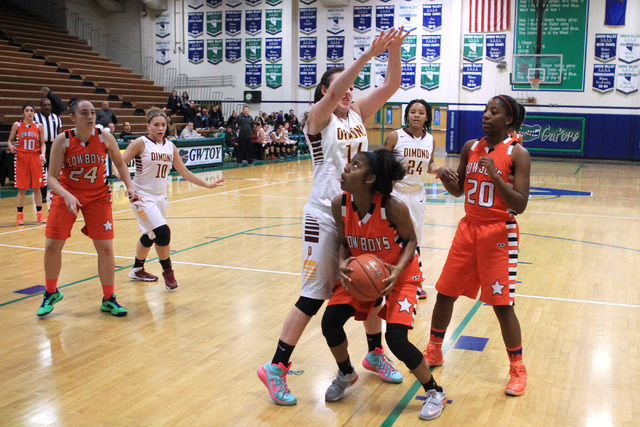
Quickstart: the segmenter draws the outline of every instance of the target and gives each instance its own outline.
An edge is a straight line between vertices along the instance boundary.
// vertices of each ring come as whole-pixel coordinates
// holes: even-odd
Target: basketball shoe
[[[519,396],[524,394],[527,381],[527,372],[524,364],[520,361],[517,362],[512,362],[510,365],[510,370],[509,374],[511,378],[509,382],[505,391],[507,395],[515,396]]]
[[[109,312],[113,315],[119,317],[126,316],[128,312],[125,308],[120,305],[116,300],[116,294],[113,294],[109,299],[105,300],[103,296],[102,303],[100,309],[104,312]]]
[[[259,367],[257,371],[257,375],[267,388],[272,399],[277,405],[286,406],[291,406],[297,404],[297,399],[290,391],[288,387],[286,377],[290,370],[292,363],[290,362],[286,368],[282,363],[276,364],[268,363]]]
[[[418,289],[417,296],[418,300],[427,299],[427,292],[421,289],[419,291]]]
[[[442,387],[437,387],[437,389],[432,389],[427,391],[426,396],[426,400],[419,414],[419,418],[422,420],[431,420],[439,417],[446,403],[446,395]],[[440,389],[441,391],[437,390]]]
[[[168,270],[163,270],[162,274],[165,282],[165,286],[168,290],[172,290],[176,289],[179,285],[174,275],[174,270],[172,269],[166,269]]]
[[[16,221],[16,225],[21,226],[19,225],[24,225],[24,217],[23,212],[18,212],[17,215]]]
[[[49,293],[45,291],[43,292],[44,296],[43,301],[41,305],[37,311],[37,316],[44,316],[48,314],[53,311],[53,305],[63,299],[63,293],[57,289],[55,293]]]
[[[423,353],[423,355],[429,367],[434,367],[441,366],[444,362],[442,351],[441,347],[436,346],[436,345],[429,342],[426,349]]]
[[[130,272],[128,276],[131,280],[138,281],[152,282],[158,280],[158,276],[149,273],[142,267],[134,267]]]
[[[338,371],[330,386],[328,388],[325,394],[325,400],[329,402],[333,402],[342,399],[345,389],[353,385],[357,381],[358,377],[357,373],[354,370],[351,374],[345,375],[341,373],[343,372]]]
[[[403,382],[403,375],[392,366],[392,361],[389,359],[381,348],[377,348],[373,351],[368,353],[363,360],[362,364],[365,369],[378,373],[381,379],[386,382],[397,384]]]
[[[42,224],[46,224],[47,220],[47,219],[42,212],[43,211],[38,211],[37,214],[37,221]]]

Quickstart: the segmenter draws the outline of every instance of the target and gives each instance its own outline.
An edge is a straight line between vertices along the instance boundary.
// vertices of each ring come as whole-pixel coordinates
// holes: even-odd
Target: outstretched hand
[[[220,186],[222,186],[222,184],[224,181],[224,179],[220,179],[212,183],[208,183],[206,184],[206,188],[210,188],[208,189],[214,188]]]
[[[388,48],[389,44],[393,42],[398,33],[398,29],[392,28],[387,32],[383,31],[375,38],[367,51],[371,56],[371,57],[375,57],[385,52]]]
[[[405,33],[403,25],[399,30],[397,30],[396,34],[388,45],[387,47],[389,50],[396,49],[400,49],[406,37],[410,34],[412,30],[406,31]]]

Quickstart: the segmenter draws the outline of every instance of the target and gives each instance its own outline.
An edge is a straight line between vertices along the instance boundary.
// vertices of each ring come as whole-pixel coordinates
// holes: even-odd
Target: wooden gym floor
[[[297,299],[300,285],[301,215],[313,180],[310,160],[303,160],[201,173],[206,178],[227,180],[222,188],[206,190],[174,178],[169,189],[168,221],[172,231],[172,259],[181,288],[169,293],[161,283],[140,283],[127,280],[138,235],[137,224],[119,185],[114,190],[116,289],[119,301],[130,311],[125,319],[99,312],[101,294],[93,246],[76,225],[65,247],[60,287],[66,296],[45,319],[35,317],[42,295],[29,288],[43,285],[44,226],[37,225],[31,198],[27,197],[24,227],[15,227],[15,197],[0,198],[0,257],[4,266],[0,279],[0,371],[0,424],[22,426],[144,425],[223,426],[287,425],[322,426],[404,426],[425,425],[418,418],[423,392],[402,362],[395,363],[406,379],[399,385],[385,384],[359,364],[366,351],[363,327],[353,320],[347,324],[352,359],[361,377],[340,402],[325,404],[324,393],[337,370],[320,330],[320,314],[313,319],[293,355],[293,370],[305,370],[302,376],[289,375],[288,384],[300,403],[290,408],[274,406],[256,374],[257,367],[271,359],[286,314]],[[516,398],[504,395],[509,364],[492,308],[464,298],[459,299],[445,342],[445,365],[434,370],[437,381],[445,387],[450,401],[440,417],[429,425],[590,426],[633,426],[640,421],[640,187],[640,163],[537,159],[532,163],[532,193],[527,211],[518,218],[521,232],[516,311],[522,324],[525,363],[530,374],[526,394]],[[428,201],[422,252],[429,300],[420,302],[416,325],[409,338],[422,350],[426,346],[436,282],[464,207],[461,200],[445,196],[439,183],[426,183]],[[457,157],[438,156],[437,165],[457,166]],[[159,275],[160,264],[149,260],[147,270]]]

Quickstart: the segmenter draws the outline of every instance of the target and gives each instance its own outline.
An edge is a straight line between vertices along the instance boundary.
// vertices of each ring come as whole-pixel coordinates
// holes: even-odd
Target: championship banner
[[[196,10],[204,6],[204,0],[188,0],[188,7],[192,9]]]
[[[327,38],[327,60],[334,62],[340,61],[344,59],[344,54],[345,36],[332,36]]]
[[[354,82],[354,87],[360,90],[364,90],[369,88],[371,84],[371,64],[367,63],[362,69],[358,75]]]
[[[188,34],[192,37],[198,37],[203,35],[204,21],[204,12],[188,12]]]
[[[156,61],[158,64],[165,65],[171,61],[171,48],[172,40],[161,40],[156,42]]]
[[[265,64],[265,70],[266,86],[270,88],[274,89],[278,88],[282,86],[282,64]]]
[[[628,63],[632,63],[640,60],[640,35],[637,34],[633,35],[622,35],[622,33],[619,37],[619,47],[618,52],[619,60]]]
[[[345,64],[343,63],[332,63],[330,62],[325,65],[327,65],[326,70],[329,70],[333,68],[345,68]]]
[[[233,36],[237,35],[241,33],[242,11],[225,10],[225,33],[228,35]]]
[[[204,61],[204,40],[188,40],[188,56],[189,62],[196,64],[200,63]]]
[[[371,30],[372,26],[372,6],[353,6],[353,28],[355,32],[362,33],[367,32]]]
[[[442,27],[442,4],[423,4],[423,22],[422,24],[424,29],[431,32],[438,30]]]
[[[265,12],[265,29],[268,34],[273,35],[280,33],[282,30],[282,9],[267,9]]]
[[[246,38],[245,41],[245,51],[246,61],[253,64],[253,63],[260,62],[262,57],[262,38]]]
[[[594,64],[593,80],[593,84],[592,86],[593,90],[603,93],[605,93],[613,90],[615,86],[615,64]]]
[[[227,62],[235,63],[241,60],[241,39],[225,39],[225,58]]]
[[[421,81],[420,85],[421,89],[425,89],[430,91],[439,88],[440,67],[440,63],[423,63],[421,66]]]
[[[342,8],[338,9],[327,9],[327,15],[326,28],[328,33],[334,34],[338,34],[344,32],[345,10]]]
[[[222,62],[223,56],[223,52],[222,39],[207,39],[207,62],[215,65]]]
[[[307,62],[311,62],[316,60],[317,44],[317,37],[299,37],[299,56],[301,61]]]
[[[441,54],[441,35],[422,35],[422,50],[421,56],[423,60],[430,62],[435,61],[439,59]]]
[[[250,88],[253,89],[260,87],[262,84],[262,68],[261,64],[254,65],[252,64],[245,64],[245,85]]]
[[[395,9],[393,5],[389,6],[384,6],[376,5],[376,31],[386,31],[394,27],[394,23]]]
[[[222,0],[206,0],[207,7],[208,6],[212,8],[216,8],[218,7],[222,4]]]
[[[410,35],[405,38],[401,47],[401,61],[406,62],[415,61],[416,57],[417,45],[417,35]]]
[[[485,54],[486,58],[492,61],[498,62],[503,60],[506,56],[506,34],[486,34],[486,47]]]
[[[267,61],[274,62],[279,62],[282,58],[282,38],[265,38],[265,56]]]
[[[215,37],[222,34],[222,11],[207,11],[206,13],[207,31],[207,35]]]
[[[616,52],[617,46],[617,34],[596,34],[595,45],[595,58],[600,61],[604,62],[608,62],[616,58],[617,54]]]
[[[317,28],[317,8],[300,8],[299,13],[299,18],[300,32],[306,34],[310,34],[315,32]]]
[[[316,86],[317,82],[317,64],[300,64],[299,73],[299,86],[308,89]]]
[[[156,17],[155,26],[155,35],[160,38],[165,38],[170,35],[170,13],[162,13]]]
[[[282,3],[282,0],[265,0],[266,4],[270,6],[274,6],[278,5]]]
[[[617,68],[616,85],[616,90],[620,92],[625,94],[629,94],[634,93],[638,91],[638,83],[639,69],[640,65],[635,65],[619,64]]]
[[[245,13],[245,29],[246,33],[250,35],[254,35],[259,34],[262,30],[262,9],[256,10],[247,10]]]
[[[463,63],[462,80],[462,88],[472,91],[481,88],[482,82],[482,63]]]
[[[317,0],[300,0],[300,2],[306,5],[309,5],[315,2]]]
[[[401,83],[400,87],[405,90],[407,90],[415,87],[416,75],[416,63],[402,63],[402,70]]]
[[[372,36],[353,36],[353,55],[355,60],[361,56],[368,48],[372,42]]]
[[[381,85],[384,81],[386,76],[386,71],[387,65],[386,63],[382,64],[377,64],[377,62],[374,66],[375,73],[374,74],[374,81],[375,87],[377,87]]]
[[[225,4],[229,7],[233,8],[237,7],[241,5],[241,0],[226,0],[226,2]]]
[[[263,1],[261,0],[246,0],[246,4],[254,7],[258,5]]]
[[[404,31],[413,31],[419,26],[418,5],[398,5],[398,16],[399,22],[397,26],[399,27],[404,26]]]
[[[463,60],[474,62],[482,59],[483,53],[483,49],[484,35],[480,34],[475,34],[473,35],[464,35]]]

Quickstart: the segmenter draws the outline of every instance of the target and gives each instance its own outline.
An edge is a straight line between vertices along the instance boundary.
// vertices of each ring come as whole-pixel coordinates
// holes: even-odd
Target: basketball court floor
[[[200,173],[206,179],[226,178],[223,187],[207,191],[174,177],[169,188],[168,222],[172,230],[172,259],[180,287],[171,293],[160,283],[130,282],[127,276],[139,236],[137,224],[119,183],[113,188],[117,295],[130,314],[122,319],[100,312],[101,291],[93,246],[76,225],[64,249],[60,288],[66,296],[45,319],[36,316],[44,283],[43,256],[45,226],[37,224],[30,196],[25,208],[25,227],[15,227],[15,197],[4,186],[0,200],[0,320],[3,328],[0,337],[0,424],[20,426],[140,425],[223,426],[425,426],[418,418],[424,392],[404,365],[390,354],[405,379],[400,385],[387,384],[360,366],[367,348],[362,325],[352,320],[347,325],[351,357],[360,378],[340,402],[326,403],[323,396],[337,369],[320,330],[320,315],[313,319],[293,354],[293,370],[304,370],[302,375],[290,375],[287,383],[299,401],[293,408],[273,405],[255,370],[272,358],[284,319],[299,295],[301,260],[301,214],[312,184],[312,167],[309,159]],[[445,364],[432,372],[445,388],[449,401],[440,418],[428,424],[462,426],[634,426],[640,418],[640,163],[544,159],[532,160],[531,195],[527,211],[518,217],[521,232],[516,311],[521,323],[528,380],[526,394],[517,398],[505,396],[509,364],[493,309],[470,299],[459,298],[444,344]],[[447,196],[438,181],[425,183],[427,206],[422,250],[428,300],[419,302],[417,319],[409,337],[422,351],[427,343],[436,282],[458,223],[464,212],[462,200]],[[458,157],[439,155],[435,163],[455,167]],[[146,269],[159,275],[160,264],[149,260]]]

